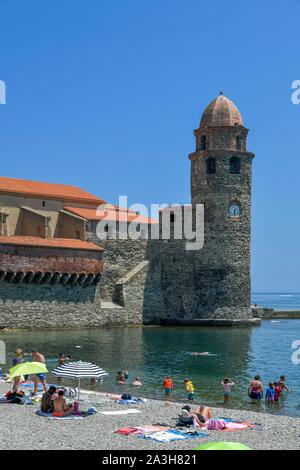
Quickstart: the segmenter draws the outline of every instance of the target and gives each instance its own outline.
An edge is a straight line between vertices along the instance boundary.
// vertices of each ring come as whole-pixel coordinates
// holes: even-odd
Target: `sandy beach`
[[[280,449],[291,450],[300,449],[300,419],[282,416],[275,416],[270,414],[219,408],[212,408],[213,417],[225,417],[260,424],[257,428],[231,432],[213,431],[207,431],[207,437],[162,443],[152,441],[148,439],[142,439],[135,435],[126,436],[115,434],[116,429],[130,426],[135,427],[163,423],[175,428],[177,416],[183,404],[178,403],[149,400],[144,404],[134,405],[120,405],[108,397],[88,394],[83,396],[85,401],[83,409],[93,405],[97,407],[98,413],[83,419],[75,420],[52,420],[36,415],[35,411],[39,408],[39,404],[31,405],[20,405],[0,404],[0,449],[59,449],[130,450],[166,450],[194,449],[197,445],[210,441],[239,441],[253,449],[264,450]],[[123,411],[128,409],[137,409],[142,413],[125,415],[107,416],[100,413],[102,411]],[[0,394],[2,395],[10,388],[8,384],[0,383]]]

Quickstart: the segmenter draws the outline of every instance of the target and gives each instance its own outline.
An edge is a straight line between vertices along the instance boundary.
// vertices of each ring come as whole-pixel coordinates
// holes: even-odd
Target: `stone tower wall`
[[[250,255],[251,211],[251,189],[252,159],[254,155],[244,150],[237,150],[235,146],[238,132],[242,135],[242,148],[246,148],[246,130],[240,127],[236,128],[209,129],[207,149],[197,151],[190,155],[191,163],[191,182],[192,204],[205,204],[205,240],[203,249],[194,253],[195,286],[197,293],[197,315],[202,318],[232,318],[243,319],[251,316],[250,307]],[[237,157],[240,161],[240,174],[230,174],[230,157]],[[241,217],[230,217],[229,212],[230,203],[238,203],[241,208]],[[215,173],[208,174],[206,161],[210,158],[215,159],[216,165]]]

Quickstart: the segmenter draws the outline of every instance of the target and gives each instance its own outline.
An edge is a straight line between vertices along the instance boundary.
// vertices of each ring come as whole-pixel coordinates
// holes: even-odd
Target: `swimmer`
[[[198,356],[206,356],[211,354],[208,352],[192,352],[191,355]]]
[[[141,382],[139,377],[135,377],[137,378],[133,381],[132,386],[142,386],[142,382]]]
[[[124,385],[125,383],[125,378],[122,372],[120,371],[117,372],[116,382],[119,384],[120,384]]]

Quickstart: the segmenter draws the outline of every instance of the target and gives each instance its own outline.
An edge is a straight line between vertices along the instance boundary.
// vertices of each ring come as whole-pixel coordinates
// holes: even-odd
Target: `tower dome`
[[[242,117],[239,111],[233,102],[221,93],[220,95],[209,104],[203,113],[200,124],[200,129],[201,127],[224,126],[233,126],[238,125],[242,126],[243,122]]]

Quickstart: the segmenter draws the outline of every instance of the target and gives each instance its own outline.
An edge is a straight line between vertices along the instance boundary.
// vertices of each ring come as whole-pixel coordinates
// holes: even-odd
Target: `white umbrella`
[[[96,365],[92,363],[80,361],[75,362],[71,362],[63,365],[58,366],[58,367],[51,371],[52,374],[59,377],[74,378],[78,379],[78,402],[79,404],[80,390],[80,380],[83,378],[99,378],[104,377],[109,375],[107,372]]]

